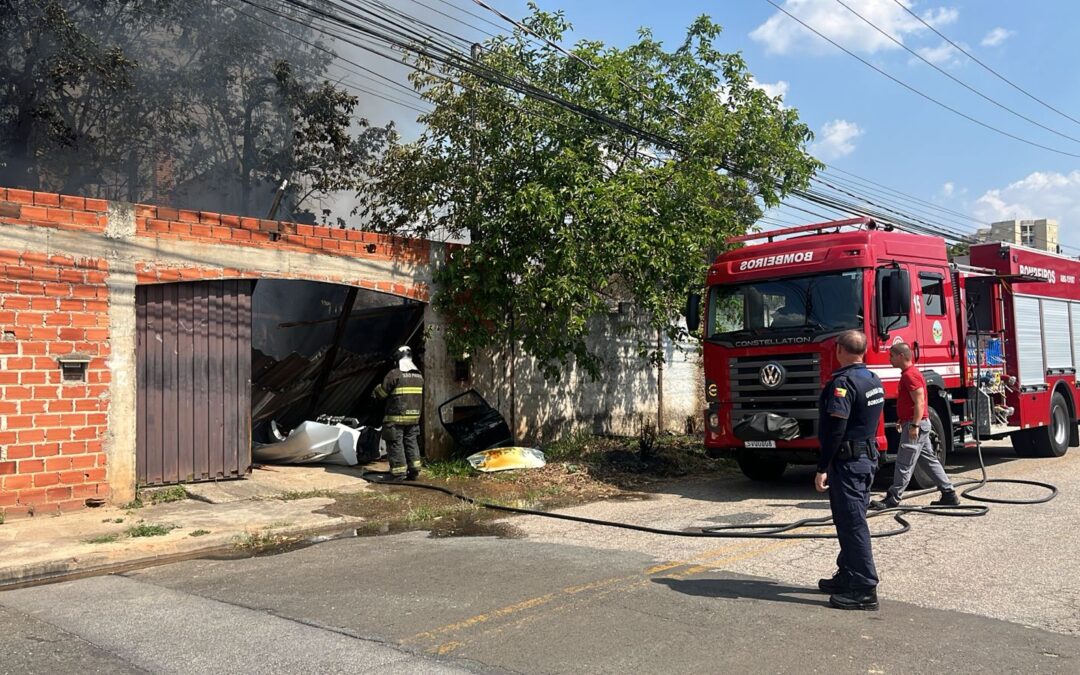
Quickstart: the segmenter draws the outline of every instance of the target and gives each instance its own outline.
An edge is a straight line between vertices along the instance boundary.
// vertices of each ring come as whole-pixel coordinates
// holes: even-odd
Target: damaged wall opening
[[[359,459],[377,459],[383,405],[370,394],[390,367],[389,358],[397,347],[408,343],[421,362],[424,304],[414,300],[345,285],[295,280],[265,279],[256,281],[232,280],[151,285],[137,287],[137,360],[138,364],[137,483],[146,486],[242,477],[250,471],[254,444],[256,462],[297,461],[295,447],[291,451],[283,441],[295,430],[293,445],[323,446],[319,452],[330,449],[325,426],[335,428],[334,439],[341,434],[338,418],[345,418]]]

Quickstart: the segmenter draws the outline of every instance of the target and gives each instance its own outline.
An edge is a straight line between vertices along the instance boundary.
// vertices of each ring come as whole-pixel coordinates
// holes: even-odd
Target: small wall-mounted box
[[[87,373],[88,366],[91,360],[90,356],[79,354],[68,354],[57,358],[62,372],[62,380],[66,382],[78,381],[85,382]]]

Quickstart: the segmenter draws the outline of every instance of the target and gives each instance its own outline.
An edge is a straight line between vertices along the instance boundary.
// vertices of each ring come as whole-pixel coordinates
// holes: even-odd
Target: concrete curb
[[[273,546],[314,537],[348,532],[364,521],[358,518],[340,517],[331,522],[314,525],[303,525],[275,528],[249,528],[239,529],[203,540],[189,538],[171,542],[173,550],[155,551],[139,551],[136,546],[120,550],[19,565],[0,567],[0,591],[108,574],[120,573],[136,569],[213,556],[241,558],[256,554],[267,547],[244,548],[240,540],[244,535],[265,532],[273,537]]]

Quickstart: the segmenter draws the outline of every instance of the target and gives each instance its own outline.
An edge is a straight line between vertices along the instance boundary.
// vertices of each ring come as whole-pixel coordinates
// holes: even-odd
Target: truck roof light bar
[[[856,218],[826,222],[742,235],[726,239],[727,245],[762,239],[766,239],[771,242],[776,238],[801,233],[818,233],[834,229],[838,231],[842,228],[847,227],[858,229],[876,229],[879,225],[872,219],[865,216]]]

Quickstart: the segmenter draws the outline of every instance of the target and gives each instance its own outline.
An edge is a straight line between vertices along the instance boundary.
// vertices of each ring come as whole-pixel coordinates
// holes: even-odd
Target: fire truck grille
[[[817,402],[821,386],[819,357],[815,355],[798,354],[763,357],[729,358],[731,402],[731,420],[733,424],[746,415],[758,412],[772,412],[794,418],[799,422],[800,437],[815,437],[818,413]],[[769,387],[764,382],[774,383],[780,372],[783,383]],[[767,368],[771,364],[781,368]]]

